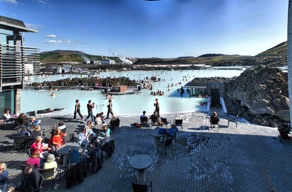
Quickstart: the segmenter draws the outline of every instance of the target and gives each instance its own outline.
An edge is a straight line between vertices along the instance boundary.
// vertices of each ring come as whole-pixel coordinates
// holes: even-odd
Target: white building
[[[101,60],[100,63],[103,64],[115,64],[117,63],[113,60],[107,59],[103,60]]]

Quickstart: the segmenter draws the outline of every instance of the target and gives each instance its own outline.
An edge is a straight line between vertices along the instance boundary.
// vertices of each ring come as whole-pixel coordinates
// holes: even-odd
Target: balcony
[[[25,70],[27,65],[32,65],[33,67],[33,74],[35,74],[39,73],[40,67],[40,53],[38,48],[27,47],[21,46],[17,46],[4,44],[0,44],[0,89],[1,87],[10,86],[16,86],[20,85],[20,87],[23,87],[24,81],[24,75],[29,72]]]

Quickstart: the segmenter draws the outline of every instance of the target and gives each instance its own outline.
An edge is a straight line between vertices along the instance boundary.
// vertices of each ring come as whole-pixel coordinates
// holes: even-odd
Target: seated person
[[[40,152],[39,150],[35,150],[32,154],[30,158],[29,156],[26,161],[26,165],[31,164],[35,166],[35,168],[40,168]]]
[[[158,117],[156,123],[158,126],[163,126],[164,124],[161,119],[162,118]]]
[[[21,129],[21,131],[16,135],[19,136],[24,136],[28,137],[32,135],[30,133],[24,125]]]
[[[36,120],[36,117],[32,116],[34,117],[31,117],[29,124],[30,126],[34,126],[38,125],[41,121],[42,120]]]
[[[6,163],[0,162],[0,185],[3,185],[7,183],[9,172],[5,169],[7,168]]]
[[[39,188],[39,182],[40,176],[38,172],[34,169],[34,165],[30,164],[28,165],[26,165],[24,169],[24,177],[22,179],[21,184],[17,187],[13,188],[15,187],[10,186],[8,189],[11,191],[25,191],[23,192],[33,191]]]
[[[32,130],[31,134],[32,132],[31,136],[32,134],[32,137],[42,136],[42,131],[40,126],[38,125],[36,125]]]
[[[178,129],[175,124],[172,124],[170,129],[167,130],[167,134],[171,137],[174,137],[178,131]]]
[[[51,132],[50,131],[51,135],[51,139],[55,134],[55,133],[57,130],[58,127],[61,131],[66,128],[66,126],[63,121],[59,121],[58,126],[56,125],[53,126]]]
[[[104,131],[100,134],[102,135],[98,137],[99,140],[103,140],[111,138],[110,137],[110,128],[109,130],[107,125],[103,125],[103,127]]]
[[[2,114],[3,120],[9,120],[11,118],[10,111],[9,109],[5,109],[4,112],[3,116]]]
[[[67,160],[66,164],[76,163],[80,162],[81,157],[80,159],[80,153],[77,151],[79,150],[73,149],[70,153]]]
[[[47,160],[43,165],[43,169],[47,169],[54,168],[54,178],[57,174],[57,162],[55,160],[55,156],[53,154],[49,154],[47,158]]]
[[[216,112],[214,111],[212,114],[212,116],[210,118],[211,127],[214,127],[214,125],[218,125],[219,121],[220,121],[219,117],[218,117]]]
[[[66,128],[66,126],[63,121],[59,121],[58,126],[58,127],[61,131]]]
[[[83,149],[82,154],[88,146],[89,142],[88,142],[90,134],[86,134],[86,128],[84,127],[80,133],[78,135],[78,143],[81,147]]]
[[[51,139],[51,143],[53,147],[54,146],[55,149],[53,149],[54,151],[60,147],[65,144],[65,143],[64,139],[63,139],[66,134],[67,133],[62,133],[60,129],[58,128],[57,128],[54,135]]]
[[[151,121],[152,123],[156,123],[156,122],[158,118],[157,112],[155,112],[151,115],[150,119],[151,117]]]
[[[92,149],[87,153],[82,155],[86,158],[87,163],[90,163],[96,155],[100,150],[100,146],[98,142],[94,142],[92,146]],[[98,167],[98,171],[101,167],[102,169],[102,164],[99,159],[97,161],[99,169]]]
[[[105,123],[103,114],[105,113],[101,112],[100,115],[100,117],[102,121],[102,123]]]
[[[24,113],[20,113],[18,119],[20,120],[18,121],[22,123],[20,124],[28,125],[29,121],[29,119]]]
[[[141,120],[141,124],[144,123],[148,123],[148,117],[146,115],[146,111],[143,111],[143,113],[140,117],[140,121],[142,117],[143,118],[147,119],[143,122]]]
[[[42,142],[42,139],[43,141],[42,137],[38,136],[35,138],[35,142],[31,145],[31,154],[35,153],[33,152],[37,150],[40,152],[40,157],[43,158],[47,157],[50,154],[47,152],[51,150],[51,148],[47,146],[49,145]]]
[[[102,118],[101,120],[101,115],[100,114],[96,114],[95,123],[95,125],[98,125],[103,123]]]
[[[93,128],[91,120],[88,120],[87,123],[87,125],[85,125],[86,131],[86,135],[90,135],[90,137],[96,137],[96,135],[93,131],[92,128]]]

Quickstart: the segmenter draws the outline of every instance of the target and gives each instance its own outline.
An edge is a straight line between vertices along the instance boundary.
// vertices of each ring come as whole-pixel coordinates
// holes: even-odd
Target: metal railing
[[[27,47],[21,46],[17,46],[4,44],[0,44],[0,85],[1,87],[5,86],[18,85],[23,85],[24,79],[24,75],[31,72],[25,70],[28,68],[25,66],[31,66],[33,74],[35,73],[39,73],[40,67],[40,53],[38,48]]]

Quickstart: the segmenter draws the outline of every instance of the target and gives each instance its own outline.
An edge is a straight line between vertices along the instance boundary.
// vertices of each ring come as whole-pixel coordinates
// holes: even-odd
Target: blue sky
[[[145,58],[146,57],[156,57],[169,58],[183,56],[197,56],[208,53],[215,53],[249,55],[255,55],[287,40],[287,26],[288,0],[164,0],[156,1],[134,0],[0,0],[0,15],[24,21],[27,27],[37,29],[39,33],[25,33],[25,46],[39,47],[41,52],[59,49],[66,50],[78,50],[90,54],[111,56],[115,55],[120,56]]]

